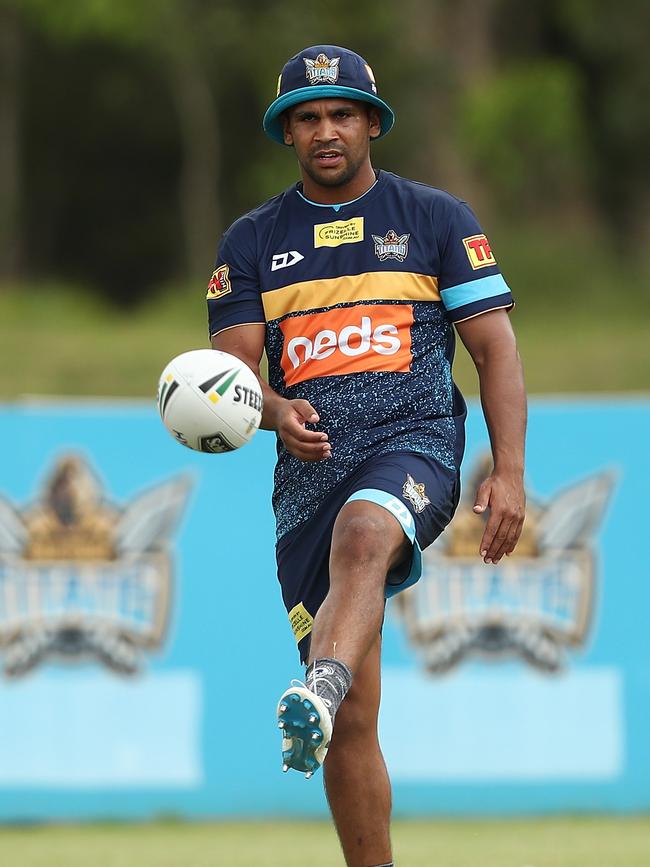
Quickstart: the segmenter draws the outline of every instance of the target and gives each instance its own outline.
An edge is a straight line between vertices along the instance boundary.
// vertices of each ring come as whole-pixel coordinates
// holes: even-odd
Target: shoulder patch
[[[471,266],[474,270],[495,265],[496,261],[492,253],[488,239],[484,234],[478,234],[462,239]]]
[[[225,264],[216,269],[212,275],[208,285],[206,298],[214,300],[232,291],[231,284],[229,278],[229,266]]]

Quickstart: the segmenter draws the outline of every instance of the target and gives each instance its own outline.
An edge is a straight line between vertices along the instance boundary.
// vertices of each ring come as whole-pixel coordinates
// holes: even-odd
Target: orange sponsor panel
[[[312,378],[370,371],[408,372],[412,361],[411,340],[411,329],[413,322],[413,310],[410,304],[369,304],[335,309],[288,318],[279,324],[285,338],[281,362],[287,387]]]

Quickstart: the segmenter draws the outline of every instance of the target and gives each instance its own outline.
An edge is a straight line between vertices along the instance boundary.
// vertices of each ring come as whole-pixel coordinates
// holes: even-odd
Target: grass
[[[151,397],[155,395],[159,375],[169,358],[187,349],[207,346],[207,324],[204,315],[204,293],[199,289],[194,298],[187,292],[169,293],[158,300],[127,312],[115,310],[98,298],[64,287],[52,286],[33,291],[28,287],[0,292],[0,399],[12,399],[25,394]]]
[[[50,826],[0,829],[0,848],[2,863],[16,867],[139,867],[305,867],[334,867],[343,863],[333,829],[328,822],[239,822],[241,823]],[[599,818],[594,817],[498,821],[396,821],[393,833],[396,863],[401,867],[615,867],[648,867],[650,848],[650,818]]]
[[[517,235],[511,231],[499,244],[506,274],[518,303],[512,317],[531,394],[578,392],[634,392],[650,390],[650,343],[647,324],[650,319],[650,297],[648,271],[629,262],[598,240],[528,233]],[[126,312],[109,307],[101,296],[56,285],[0,287],[0,400],[14,399],[24,394],[153,397],[160,372],[170,358],[184,350],[208,345],[203,285],[166,288],[156,299]],[[471,361],[461,345],[457,353],[455,377],[464,394],[477,393],[477,378]]]

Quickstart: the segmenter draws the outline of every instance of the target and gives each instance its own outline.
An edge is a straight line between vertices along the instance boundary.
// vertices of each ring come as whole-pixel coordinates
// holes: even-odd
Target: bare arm
[[[480,554],[486,563],[497,563],[504,554],[510,554],[514,549],[521,533],[525,511],[525,496],[523,482],[525,437],[527,410],[522,368],[509,318],[504,310],[489,312],[457,324],[457,331],[475,363],[479,376],[481,402],[490,437],[494,467],[489,477],[482,482],[476,496],[474,511],[479,514],[489,509],[490,513],[480,545]]]
[[[300,399],[288,400],[277,394],[260,375],[259,367],[264,348],[265,334],[265,324],[250,324],[228,328],[212,337],[212,348],[226,352],[239,358],[247,364],[259,378],[263,394],[264,403],[261,427],[268,430],[277,430],[289,453],[302,460],[313,461],[329,458],[331,454],[331,446],[326,433],[311,431],[305,427],[306,423],[317,423],[320,417],[308,401]]]

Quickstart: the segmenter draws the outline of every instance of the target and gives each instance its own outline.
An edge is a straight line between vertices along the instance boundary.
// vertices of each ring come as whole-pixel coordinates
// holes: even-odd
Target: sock
[[[306,676],[306,684],[308,688],[322,699],[328,707],[330,714],[333,719],[343,699],[350,688],[352,681],[352,674],[349,668],[339,660],[325,657],[325,658],[316,659],[307,667]]]

